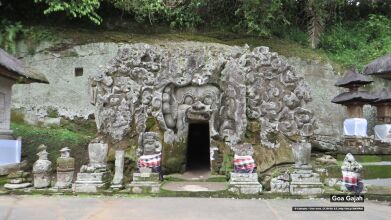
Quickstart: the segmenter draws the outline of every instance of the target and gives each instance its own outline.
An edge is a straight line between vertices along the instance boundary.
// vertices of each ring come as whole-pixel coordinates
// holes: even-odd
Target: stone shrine
[[[46,146],[41,144],[38,148],[39,152],[37,154],[39,158],[34,164],[33,167],[33,184],[35,188],[45,188],[50,187],[51,183],[52,162],[48,160],[48,153],[46,150]]]
[[[247,194],[257,194],[262,192],[262,186],[258,180],[258,175],[256,172],[256,167],[254,159],[252,158],[253,152],[253,148],[251,144],[246,143],[242,144],[236,145],[233,149],[235,153],[234,160],[234,172],[231,172],[230,176],[229,187],[229,191],[238,193]]]
[[[95,107],[95,118],[99,134],[114,150],[136,148],[135,141],[152,132],[160,139],[153,144],[145,142],[146,147],[139,143],[137,160],[143,160],[152,155],[156,161],[159,157],[161,161],[160,169],[165,173],[181,173],[198,169],[205,170],[215,174],[222,174],[223,160],[234,150],[234,146],[249,142],[257,148],[269,151],[288,147],[297,136],[311,136],[316,128],[314,114],[304,106],[311,100],[310,91],[301,74],[283,58],[272,52],[266,47],[258,47],[251,49],[247,46],[242,47],[216,46],[200,43],[170,47],[139,43],[122,46],[115,57],[98,73],[90,79],[91,87],[91,101]],[[157,181],[160,178],[156,167],[141,167],[133,176],[133,182],[128,186],[134,186],[139,180],[146,181],[149,177]],[[231,176],[250,176],[251,181],[257,181],[257,173],[235,173]],[[255,164],[264,162],[254,157]],[[162,153],[158,156],[156,145]],[[260,128],[253,130],[248,127]]]
[[[133,173],[133,179],[129,186],[131,192],[136,193],[141,193],[145,192],[158,193],[160,190],[160,180],[162,180],[161,167],[161,156],[162,146],[160,142],[160,139],[158,134],[154,132],[146,132],[141,134],[140,133],[138,144],[139,142],[139,146],[137,150],[138,160],[137,167],[138,171]]]
[[[293,153],[295,161],[294,170],[290,176],[291,180],[290,187],[290,193],[294,195],[314,195],[323,193],[323,184],[321,183],[319,174],[312,171],[312,166],[309,164],[311,155],[311,144],[304,141],[300,143],[294,143],[292,146]]]
[[[354,157],[351,153],[348,153],[345,157],[343,163],[341,167],[342,175],[343,179],[342,180],[341,190],[344,191],[351,191],[357,193],[361,193],[364,188],[364,186],[361,180],[361,177],[362,165],[357,162]]]
[[[67,147],[60,149],[60,156],[57,160],[57,179],[56,183],[54,187],[60,189],[71,188],[74,175],[75,165],[75,159],[71,157],[70,156],[70,149]]]
[[[96,192],[100,189],[106,188],[109,182],[109,177],[110,179],[109,173],[106,162],[108,150],[108,145],[98,138],[97,138],[88,145],[89,164],[81,166],[80,172],[77,174],[77,178],[73,186],[73,190],[76,192],[86,192],[84,193],[92,192],[92,193]]]

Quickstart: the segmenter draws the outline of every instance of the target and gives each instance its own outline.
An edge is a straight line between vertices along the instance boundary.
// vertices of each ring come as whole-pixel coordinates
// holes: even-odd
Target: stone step
[[[186,181],[182,182],[167,182],[162,186],[162,190],[163,189],[171,191],[178,191],[197,192],[206,192],[219,191],[226,190],[228,187],[228,183],[224,182],[205,182],[189,181]]]

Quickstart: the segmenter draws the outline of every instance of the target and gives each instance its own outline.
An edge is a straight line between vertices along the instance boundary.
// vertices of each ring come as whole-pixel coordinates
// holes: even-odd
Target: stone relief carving
[[[233,47],[228,50],[219,50],[210,46],[200,45],[188,48],[179,47],[168,49],[163,46],[154,46],[140,43],[125,46],[119,50],[117,55],[102,71],[92,78],[91,83],[92,102],[96,107],[96,116],[97,126],[100,134],[109,136],[114,144],[128,137],[132,137],[147,131],[146,124],[148,118],[155,118],[164,136],[165,143],[171,143],[185,140],[189,124],[193,121],[209,121],[211,138],[223,140],[231,145],[243,142],[248,120],[258,121],[261,126],[260,136],[261,144],[270,148],[279,147],[278,143],[270,137],[279,132],[289,137],[294,135],[311,136],[316,127],[313,113],[305,108],[305,104],[311,100],[310,92],[301,75],[281,57],[277,53],[269,52],[268,47],[259,47],[249,50],[248,46],[242,47]]]

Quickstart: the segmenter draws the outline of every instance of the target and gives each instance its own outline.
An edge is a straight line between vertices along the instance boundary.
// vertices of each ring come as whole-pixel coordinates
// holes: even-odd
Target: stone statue
[[[343,179],[343,183],[347,190],[350,191],[357,193],[361,193],[364,187],[363,182],[362,184],[361,177],[362,165],[357,162],[354,157],[351,153],[348,153],[345,157],[343,163],[341,167]],[[342,189],[344,189],[343,186]]]
[[[55,188],[61,188],[59,189],[69,188],[71,187],[74,175],[75,163],[75,159],[71,157],[70,156],[70,149],[67,147],[60,149],[60,156],[57,160],[57,181],[55,185]]]
[[[34,164],[33,167],[33,184],[35,188],[45,188],[50,186],[51,182],[51,180],[52,162],[48,160],[48,152],[46,151],[46,147],[45,145],[41,145],[37,148],[40,150],[37,154],[39,158],[38,159]]]
[[[146,191],[156,193],[160,191],[160,184],[159,180],[163,180],[160,164],[161,164],[161,156],[162,146],[160,142],[160,138],[158,133],[152,132],[146,132],[139,135],[139,147],[137,150],[138,158],[138,162],[137,164],[138,168],[138,172],[133,173],[133,180],[128,186],[132,192],[137,193],[141,193]]]
[[[258,176],[256,172],[256,165],[254,160],[252,157],[253,153],[254,153],[252,144],[246,143],[242,144],[238,144],[232,147],[235,153],[234,158],[234,172],[231,172],[229,184],[229,190],[233,192],[241,193],[246,194],[257,194],[262,191],[262,186],[258,180]]]
[[[107,164],[106,162],[108,150],[108,144],[104,143],[99,137],[89,143],[88,148],[89,162],[87,165],[83,165],[80,169],[80,171],[77,175],[76,181],[73,186],[74,192],[97,192],[101,189],[105,188],[107,186],[108,182],[109,173],[107,169]]]
[[[295,162],[294,167],[294,171],[290,175],[291,182],[290,185],[290,193],[294,195],[315,195],[323,193],[323,185],[320,180],[320,174],[313,172],[312,167],[310,164],[311,154],[311,144],[303,140],[302,142],[294,143],[292,145],[292,150]]]
[[[171,149],[176,146],[187,147],[189,123],[208,123],[210,143],[221,141],[230,148],[244,142],[248,121],[259,127],[259,144],[268,148],[279,148],[281,142],[274,137],[293,138],[299,135],[306,137],[313,135],[316,128],[316,121],[313,113],[304,107],[311,99],[310,91],[301,73],[288,64],[287,60],[265,47],[257,47],[250,50],[249,46],[239,47],[218,47],[206,44],[179,45],[174,47],[166,47],[141,43],[122,46],[115,57],[91,79],[91,87],[92,102],[95,106],[95,116],[99,135],[104,137],[114,146],[127,140],[148,132],[147,121],[157,121],[158,125],[151,130],[163,134],[165,146]],[[138,155],[144,156],[144,149],[140,143]],[[95,167],[83,167],[82,173],[90,169],[94,172]],[[221,150],[212,157],[221,157]],[[177,163],[184,164],[185,160]]]

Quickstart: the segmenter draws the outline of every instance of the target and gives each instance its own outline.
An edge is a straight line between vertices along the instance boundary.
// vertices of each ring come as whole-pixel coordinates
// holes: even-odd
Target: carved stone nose
[[[192,107],[193,109],[198,111],[205,110],[205,105],[203,105],[200,101],[196,101],[198,102],[194,103]]]

